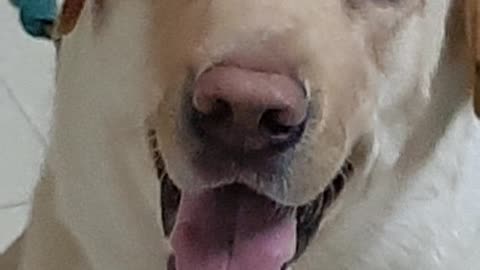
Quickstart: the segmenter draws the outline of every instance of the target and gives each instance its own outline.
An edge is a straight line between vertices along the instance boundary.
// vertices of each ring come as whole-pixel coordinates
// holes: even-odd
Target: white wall
[[[47,142],[47,137],[52,103],[53,85],[54,51],[53,45],[46,41],[34,40],[26,35],[18,22],[18,11],[11,6],[8,0],[0,1],[0,254],[21,233],[28,217],[29,204],[33,188],[38,176],[42,162],[43,151]]]

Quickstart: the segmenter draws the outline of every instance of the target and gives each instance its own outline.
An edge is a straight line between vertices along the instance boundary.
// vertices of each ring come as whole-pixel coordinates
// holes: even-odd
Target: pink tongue
[[[236,188],[231,187],[221,190],[211,190],[198,194],[183,193],[177,217],[177,224],[174,229],[172,237],[172,244],[176,258],[176,270],[246,270],[251,269],[278,270],[294,256],[296,245],[296,222],[293,215],[280,216],[276,215],[274,204],[266,199],[237,186]]]

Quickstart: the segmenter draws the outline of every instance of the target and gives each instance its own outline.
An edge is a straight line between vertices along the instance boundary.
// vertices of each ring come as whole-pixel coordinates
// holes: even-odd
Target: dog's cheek
[[[371,132],[372,126],[370,122],[375,101],[375,86],[374,65],[369,57],[362,39],[354,32],[349,32],[346,28],[343,36],[338,38],[344,41],[339,45],[323,43],[321,53],[313,52],[313,58],[305,68],[305,72],[312,81],[310,82],[312,90],[311,97],[311,120],[308,124],[303,142],[297,149],[297,153],[292,166],[292,185],[291,194],[292,200],[300,200],[317,195],[328,185],[345,161],[354,145],[362,135]]]

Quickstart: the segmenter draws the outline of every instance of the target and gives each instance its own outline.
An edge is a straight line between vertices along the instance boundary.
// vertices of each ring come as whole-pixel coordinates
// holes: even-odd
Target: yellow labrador
[[[58,57],[56,108],[45,176],[37,189],[31,225],[24,238],[20,270],[279,270],[283,269],[316,270],[427,270],[478,269],[480,262],[480,127],[474,114],[480,110],[478,95],[474,99],[477,72],[479,0],[155,0],[67,0],[55,32],[63,36]]]

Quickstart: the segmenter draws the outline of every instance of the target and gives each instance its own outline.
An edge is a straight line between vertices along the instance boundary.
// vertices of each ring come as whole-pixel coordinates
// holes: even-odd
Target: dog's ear
[[[470,66],[471,86],[473,90],[474,100],[474,107],[476,115],[480,118],[480,0],[465,0],[465,15],[466,21],[465,23],[469,54],[470,62]]]
[[[69,34],[75,27],[85,4],[85,0],[65,0],[63,5],[62,10],[57,21],[54,31],[54,35],[58,38],[65,35]]]

